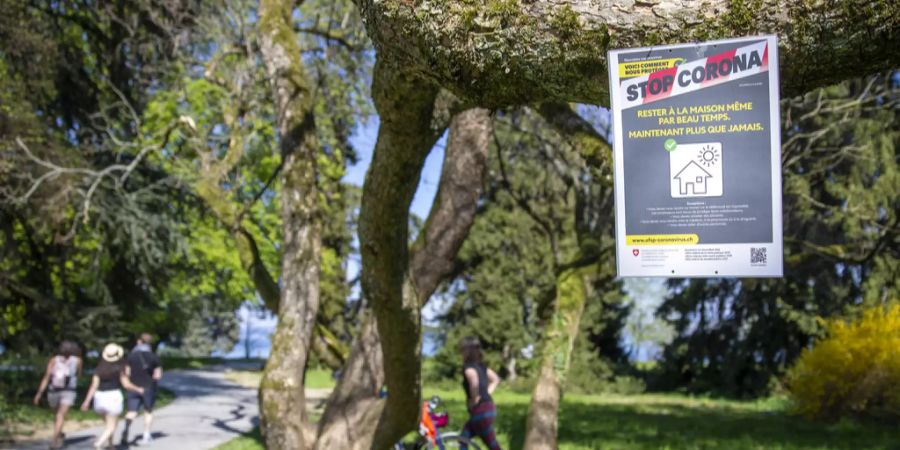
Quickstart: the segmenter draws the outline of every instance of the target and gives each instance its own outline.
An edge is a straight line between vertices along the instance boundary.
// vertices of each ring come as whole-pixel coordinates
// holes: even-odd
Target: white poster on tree
[[[617,260],[619,276],[704,277],[734,276],[747,277],[781,277],[783,266],[779,96],[777,40],[774,35],[678,45],[610,51],[608,55],[614,136]]]

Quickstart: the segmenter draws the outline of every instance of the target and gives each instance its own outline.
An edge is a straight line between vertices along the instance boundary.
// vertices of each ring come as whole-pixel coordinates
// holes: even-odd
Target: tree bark
[[[361,283],[365,297],[371,303],[381,341],[386,385],[389,393],[375,433],[373,448],[389,448],[414,424],[420,396],[420,379],[419,304],[407,281],[409,275],[408,214],[425,159],[441,132],[432,126],[433,108],[438,91],[437,87],[413,74],[389,69],[383,59],[376,63],[373,82],[373,98],[381,120],[381,124],[371,164],[364,183],[359,223],[362,263]]]
[[[267,447],[275,449],[305,449],[312,443],[304,437],[305,411],[304,379],[306,362],[318,311],[321,235],[316,178],[316,158],[318,150],[310,85],[301,60],[301,53],[294,34],[292,16],[294,2],[290,0],[261,0],[259,10],[259,36],[261,55],[273,90],[282,159],[282,216],[284,232],[283,244],[281,297],[278,307],[278,322],[272,342],[272,348],[260,385],[261,430]]]
[[[318,436],[314,449],[319,450],[337,449],[364,450],[370,447],[377,423],[384,405],[384,401],[379,401],[379,392],[384,383],[384,370],[380,341],[374,317],[367,313],[359,333],[355,339],[340,379],[330,397],[319,423]]]
[[[551,450],[557,448],[558,410],[566,374],[569,369],[572,349],[579,330],[580,321],[597,266],[595,262],[585,266],[564,269],[557,278],[555,299],[553,313],[544,331],[539,378],[533,392],[526,423],[525,450]],[[584,260],[580,253],[575,260]]]
[[[452,272],[456,256],[474,222],[479,199],[483,191],[483,182],[487,167],[487,159],[493,127],[489,109],[472,108],[455,115],[452,120],[443,162],[438,191],[426,222],[411,251],[411,269],[420,306],[424,305],[446,276]]]
[[[472,109],[453,116],[438,192],[425,226],[410,250],[409,276],[402,285],[403,301],[416,316],[414,334],[403,337],[415,342],[415,360],[418,361],[420,333],[418,326],[419,307],[426,301],[453,267],[453,261],[474,220],[487,163],[488,145],[492,127],[489,111],[482,109]],[[345,373],[334,392],[321,422],[317,449],[337,448],[362,449],[372,447],[376,423],[388,413],[381,413],[385,403],[378,401],[378,392],[385,379],[381,346],[391,345],[381,342],[372,317],[368,318],[358,339],[355,343]],[[435,130],[434,141],[441,134],[446,123],[445,114],[453,114],[456,105],[447,105],[447,99],[439,98],[434,108],[431,129]],[[418,384],[412,402],[413,417],[404,425],[399,425],[401,435],[414,426],[415,415],[418,411]],[[388,447],[398,440],[398,436],[381,439]],[[398,398],[404,393],[391,389],[389,399]],[[390,132],[383,124],[379,135]],[[417,369],[414,374],[417,381],[419,373]],[[371,171],[367,177],[376,176]]]
[[[595,0],[559,0],[460,2],[441,0],[357,0],[370,36],[379,52],[400,59],[402,66],[416,69],[442,87],[481,106],[496,107],[556,100],[595,104],[608,104],[607,50],[769,33],[778,34],[780,41],[782,90],[785,96],[795,95],[848,78],[897,67],[900,59],[900,5],[895,1],[761,0],[750,2],[727,0],[665,0],[600,2]]]

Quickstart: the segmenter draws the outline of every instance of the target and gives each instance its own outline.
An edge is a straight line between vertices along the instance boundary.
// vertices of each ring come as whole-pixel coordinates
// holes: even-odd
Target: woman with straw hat
[[[90,387],[81,409],[85,412],[93,398],[93,410],[105,418],[105,428],[103,432],[94,443],[94,448],[112,447],[113,435],[117,426],[118,420],[123,410],[124,398],[121,391],[123,387],[130,391],[143,393],[143,389],[132,384],[125,373],[125,366],[122,360],[124,353],[123,347],[112,343],[105,346],[102,353],[102,357],[94,373]]]

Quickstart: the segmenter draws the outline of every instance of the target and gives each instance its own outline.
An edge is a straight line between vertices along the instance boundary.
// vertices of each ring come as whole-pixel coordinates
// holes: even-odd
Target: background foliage
[[[812,348],[804,351],[788,374],[788,385],[796,411],[808,417],[833,420],[842,417],[857,417],[872,418],[896,423],[900,418],[900,390],[896,389],[900,381],[900,359],[897,355],[897,350],[900,346],[900,304],[888,308],[874,307],[865,310],[859,320],[851,322],[832,320],[826,324],[827,336]]]

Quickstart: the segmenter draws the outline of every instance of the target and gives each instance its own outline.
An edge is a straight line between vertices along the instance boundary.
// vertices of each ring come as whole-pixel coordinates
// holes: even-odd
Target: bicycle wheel
[[[441,438],[445,449],[458,449],[465,445],[470,450],[482,450],[482,447],[476,443],[474,438],[470,439],[466,438],[455,432],[441,433]],[[422,442],[418,448],[419,449],[438,449],[427,442]]]

